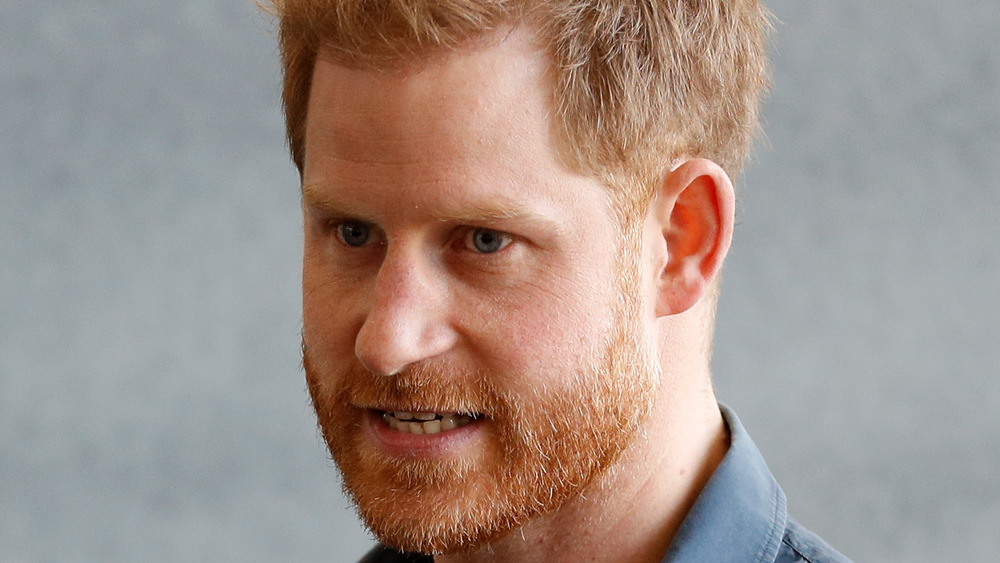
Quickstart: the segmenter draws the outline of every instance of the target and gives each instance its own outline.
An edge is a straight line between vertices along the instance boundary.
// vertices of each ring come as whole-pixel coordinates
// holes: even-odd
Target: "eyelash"
[[[333,233],[339,243],[349,248],[360,248],[371,245],[371,238],[374,237],[377,244],[381,245],[385,244],[384,237],[381,236],[376,228],[369,223],[358,220],[332,220],[328,222],[328,227]],[[367,229],[365,240],[360,245],[353,245],[348,243],[342,230],[349,225],[351,226],[360,227]]]
[[[469,228],[463,233],[462,240],[465,248],[480,255],[487,256],[493,256],[503,252],[507,248],[514,242],[514,237],[508,233],[498,230],[480,227]],[[486,234],[488,233],[499,239],[499,247],[494,250],[486,252],[476,248],[476,234]]]
[[[515,237],[507,232],[486,227],[470,227],[463,227],[460,236],[456,237],[455,246],[473,253],[481,257],[488,257],[492,260],[499,258],[502,253],[515,242]],[[349,220],[337,219],[327,221],[327,229],[331,232],[341,245],[348,248],[359,249],[373,244],[373,237],[378,245],[385,245],[384,236],[380,234],[379,230],[371,224],[360,220]],[[363,227],[367,229],[365,240],[357,245],[349,244],[342,229],[348,226]],[[476,247],[476,234],[491,234],[499,239],[499,247],[491,251],[483,251]]]

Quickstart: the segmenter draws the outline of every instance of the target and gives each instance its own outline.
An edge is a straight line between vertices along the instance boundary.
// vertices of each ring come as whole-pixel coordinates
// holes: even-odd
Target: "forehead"
[[[492,143],[547,132],[552,99],[548,76],[548,58],[532,42],[533,35],[525,31],[516,30],[499,34],[471,49],[444,52],[427,59],[399,65],[388,69],[362,69],[339,65],[321,53],[314,70],[306,130],[307,149],[320,145],[346,157],[379,149],[408,148],[394,145],[406,139],[423,143],[454,138],[465,148],[474,150]]]
[[[420,62],[389,69],[360,69],[341,65],[322,55],[315,66],[307,120],[304,182],[314,193],[326,187],[343,195],[354,188],[378,191],[390,186],[402,196],[408,187],[420,187],[424,195],[459,196],[500,191],[508,194],[530,187],[543,192],[556,186],[560,177],[577,176],[566,167],[556,146],[552,123],[553,104],[549,58],[527,30],[512,30],[478,43],[475,48],[440,54]]]

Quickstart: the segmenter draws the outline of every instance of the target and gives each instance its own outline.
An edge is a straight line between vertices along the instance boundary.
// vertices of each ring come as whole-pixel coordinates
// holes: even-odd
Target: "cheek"
[[[583,362],[602,350],[612,322],[611,296],[608,292],[604,281],[588,279],[581,275],[571,282],[564,276],[539,277],[537,282],[526,284],[502,296],[481,301],[474,314],[467,313],[469,340],[477,353],[500,365],[494,366],[515,378],[525,374],[543,371],[554,374],[570,372]]]
[[[355,307],[359,300],[352,297],[350,289],[345,287],[331,276],[325,266],[318,266],[307,257],[303,264],[302,287],[303,332],[306,342],[313,354],[328,359],[338,358],[348,354],[353,358],[354,336],[361,325]]]

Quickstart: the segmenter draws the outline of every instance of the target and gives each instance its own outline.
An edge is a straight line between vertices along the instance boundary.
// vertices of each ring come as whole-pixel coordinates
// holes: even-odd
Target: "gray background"
[[[29,2],[0,3],[0,505],[0,561],[99,560],[354,560],[370,542],[355,521],[314,429],[298,361],[300,224],[295,174],[285,154],[278,102],[279,73],[271,26],[247,0],[124,3],[92,0]],[[777,83],[764,115],[768,137],[742,181],[737,239],[730,258],[719,320],[716,373],[719,396],[739,412],[788,493],[793,513],[857,561],[988,561],[1000,551],[1000,362],[997,341],[1000,306],[1000,188],[1000,3],[994,0],[813,2],[774,0],[770,6],[781,20],[773,47]]]

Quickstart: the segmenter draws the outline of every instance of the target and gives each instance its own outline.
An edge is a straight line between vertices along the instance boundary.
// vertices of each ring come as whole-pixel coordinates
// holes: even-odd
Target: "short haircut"
[[[629,187],[633,197],[645,200],[657,182],[679,158],[704,157],[719,163],[733,178],[739,174],[757,131],[760,102],[769,80],[765,41],[770,29],[769,13],[757,0],[272,0],[273,11],[279,17],[279,39],[284,75],[283,96],[288,140],[293,159],[301,174],[305,155],[305,128],[312,75],[318,53],[328,54],[338,63],[357,68],[381,68],[429,58],[442,51],[474,47],[477,40],[503,28],[525,26],[532,29],[553,63],[555,125],[560,131],[562,157],[573,170],[594,176],[618,190]]]

